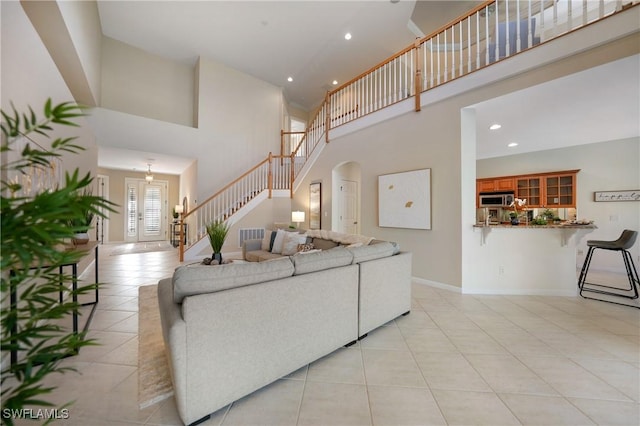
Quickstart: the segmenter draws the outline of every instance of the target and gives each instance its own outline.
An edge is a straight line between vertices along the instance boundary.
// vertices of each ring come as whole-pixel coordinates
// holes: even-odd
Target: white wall
[[[201,145],[198,152],[192,154],[199,159],[198,190],[201,198],[207,197],[267,157],[269,151],[279,154],[280,144],[280,133],[283,116],[283,98],[281,89],[258,79],[205,58],[200,58],[198,65],[198,122]]]
[[[598,228],[578,244],[578,250],[587,251],[586,239],[607,240],[616,239],[624,229],[628,229],[640,231],[640,202],[594,202],[594,191],[623,190],[640,190],[640,138],[624,139],[566,148],[481,160],[477,161],[477,177],[485,177],[522,174],[561,170],[580,169],[577,178],[577,214],[579,219],[594,220]],[[622,266],[620,253],[599,251],[592,261],[591,267],[595,269],[619,271]],[[639,261],[640,242],[631,249],[635,261]],[[581,266],[585,256],[579,254],[577,262]]]
[[[104,36],[102,42],[102,107],[136,115],[188,126],[194,126],[194,67],[154,55],[132,46]]]
[[[41,118],[43,105],[48,98],[52,98],[54,103],[73,101],[73,97],[43,43],[27,17],[19,2],[1,2],[1,60],[2,68],[1,77],[2,97],[1,101],[3,110],[10,111],[11,101],[20,112],[28,111],[30,105]],[[81,127],[55,127],[52,137],[78,137],[77,143],[86,149],[76,155],[63,155],[63,169],[70,171],[78,168],[82,174],[90,171],[94,172],[97,166],[97,149],[94,136],[84,118],[75,120]],[[34,134],[32,138],[45,147],[50,147],[50,140]]]

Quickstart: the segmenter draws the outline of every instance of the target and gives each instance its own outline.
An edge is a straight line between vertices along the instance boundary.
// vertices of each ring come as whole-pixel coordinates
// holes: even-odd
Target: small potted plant
[[[89,240],[88,230],[90,229],[95,213],[94,211],[87,209],[82,212],[82,214],[77,217],[68,220],[67,225],[73,230],[74,234],[72,241],[74,245],[80,245],[87,244]],[[77,194],[78,197],[88,198],[92,198],[92,191],[86,188]]]
[[[175,206],[172,210],[172,215],[175,221],[176,220],[179,218],[179,213],[176,211]]]
[[[210,244],[212,248],[213,252],[212,261],[216,260],[218,265],[222,263],[222,257],[221,250],[223,246],[230,227],[226,222],[218,220],[206,224],[206,228]]]
[[[545,219],[548,223],[551,223],[554,219],[555,215],[553,211],[547,208],[542,212],[540,216]]]

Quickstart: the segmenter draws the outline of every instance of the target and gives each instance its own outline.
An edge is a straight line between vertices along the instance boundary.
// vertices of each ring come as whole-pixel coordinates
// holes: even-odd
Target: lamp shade
[[[174,209],[176,213],[181,214],[184,212],[184,208],[182,204],[177,204],[179,205],[175,205]]]
[[[292,222],[300,223],[305,221],[305,212],[303,211],[293,211],[292,214]]]

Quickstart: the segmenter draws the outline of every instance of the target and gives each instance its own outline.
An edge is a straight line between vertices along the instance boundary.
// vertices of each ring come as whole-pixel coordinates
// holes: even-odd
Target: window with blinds
[[[137,235],[137,187],[134,185],[128,185],[127,190],[127,237],[136,237]]]
[[[162,208],[161,203],[161,187],[148,185],[145,189],[144,208],[144,229],[146,235],[159,235],[161,228],[161,212]]]

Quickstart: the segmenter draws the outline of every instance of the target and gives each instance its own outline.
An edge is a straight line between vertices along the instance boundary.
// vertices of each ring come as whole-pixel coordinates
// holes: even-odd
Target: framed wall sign
[[[431,168],[413,171],[382,175],[378,177],[379,226],[416,229],[431,229],[431,195],[430,190],[431,182]]]
[[[594,202],[615,201],[640,201],[640,190],[625,190],[621,191],[598,191],[594,192]]]
[[[309,229],[321,229],[321,182],[315,182],[310,184],[309,193]]]

